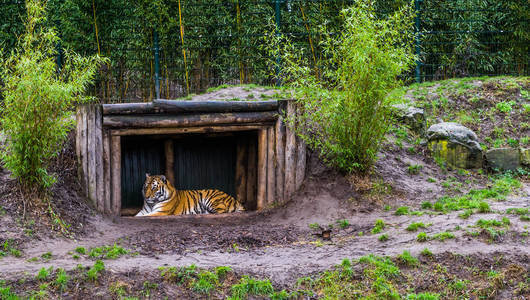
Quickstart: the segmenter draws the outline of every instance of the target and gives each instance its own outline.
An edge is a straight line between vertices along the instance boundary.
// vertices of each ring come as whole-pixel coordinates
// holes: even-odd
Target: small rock
[[[519,149],[520,157],[520,163],[523,165],[530,166],[530,148],[521,148]]]
[[[418,108],[404,104],[396,104],[391,106],[394,108],[394,116],[401,122],[409,125],[410,129],[420,134],[424,133],[426,121],[425,117],[424,110],[420,108]]]
[[[509,148],[494,148],[496,149],[491,149],[486,152],[485,155],[488,167],[492,169],[505,171],[506,170],[516,170],[520,165],[520,161],[519,152],[517,149]]]
[[[440,157],[449,165],[453,167],[469,169],[477,168],[481,168],[483,163],[483,157],[481,148],[476,135],[473,131],[460,124],[451,122],[442,122],[431,126],[427,131],[428,145],[435,157]]]

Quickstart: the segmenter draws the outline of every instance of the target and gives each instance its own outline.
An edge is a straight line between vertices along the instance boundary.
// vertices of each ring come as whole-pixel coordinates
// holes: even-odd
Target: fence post
[[[276,31],[276,36],[278,37],[280,36],[281,16],[280,1],[282,0],[275,0],[275,11]],[[280,67],[281,59],[279,55],[278,55],[276,59],[276,85],[279,86],[281,85],[280,74]]]
[[[421,64],[420,57],[420,25],[421,20],[420,11],[420,1],[422,0],[415,0],[415,47],[416,57],[415,78],[417,83],[421,83],[421,72],[420,68]]]
[[[159,62],[159,53],[160,49],[159,46],[158,34],[156,30],[154,30],[153,34],[154,46],[154,50],[155,70],[155,91],[156,99],[160,99],[160,86],[159,69],[160,71]]]

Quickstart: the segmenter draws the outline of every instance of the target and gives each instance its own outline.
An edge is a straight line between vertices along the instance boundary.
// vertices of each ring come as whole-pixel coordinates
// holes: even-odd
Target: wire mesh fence
[[[48,24],[56,28],[61,40],[59,48],[69,49],[85,55],[98,53],[110,58],[110,63],[102,67],[92,93],[105,103],[116,102],[147,101],[157,97],[171,99],[201,92],[218,85],[250,83],[264,85],[275,85],[273,61],[264,47],[267,43],[266,34],[278,29],[282,34],[288,35],[307,58],[316,65],[321,58],[319,27],[323,25],[334,30],[340,30],[340,11],[352,4],[353,0],[168,0],[110,0],[47,0]],[[416,21],[418,62],[415,76],[411,73],[409,81],[437,80],[454,77],[492,75],[529,75],[530,5],[527,0],[454,0],[448,1],[416,0]],[[22,32],[25,13],[24,0],[0,0],[0,46],[8,51],[16,45],[17,38]],[[403,1],[375,0],[377,13],[382,17],[409,2]],[[61,57],[58,50],[58,64]]]

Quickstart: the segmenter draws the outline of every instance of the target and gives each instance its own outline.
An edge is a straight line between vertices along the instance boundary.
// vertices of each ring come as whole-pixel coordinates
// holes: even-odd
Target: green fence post
[[[420,1],[422,0],[415,0],[415,50],[417,58],[416,57],[415,78],[417,83],[421,83],[421,72],[420,68],[421,64],[420,59],[420,24],[421,20],[420,11]]]
[[[280,1],[282,0],[275,0],[275,11],[276,31],[276,36],[279,37],[280,35],[281,18]],[[279,86],[281,85],[280,76],[280,67],[281,59],[279,55],[278,55],[276,59],[277,66],[276,67],[276,85]]]
[[[160,99],[160,86],[159,69],[160,71],[159,62],[159,51],[160,51],[157,31],[155,30],[153,34],[154,44],[154,50],[155,70],[155,94],[157,99]]]

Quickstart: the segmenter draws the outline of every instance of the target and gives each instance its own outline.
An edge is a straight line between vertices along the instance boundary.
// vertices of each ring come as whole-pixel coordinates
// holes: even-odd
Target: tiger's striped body
[[[225,213],[239,211],[245,211],[240,202],[236,200],[231,196],[219,190],[176,190],[170,182],[162,175],[152,175],[146,174],[146,180],[142,191],[144,199],[144,205],[142,209],[136,216],[158,216],[171,215],[194,214],[210,214]]]

